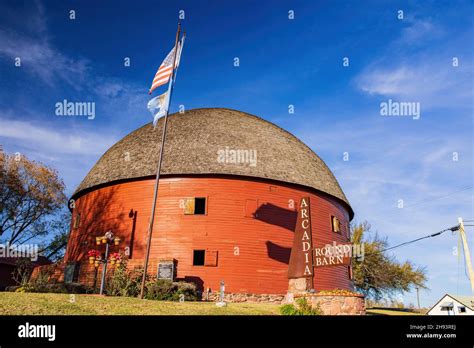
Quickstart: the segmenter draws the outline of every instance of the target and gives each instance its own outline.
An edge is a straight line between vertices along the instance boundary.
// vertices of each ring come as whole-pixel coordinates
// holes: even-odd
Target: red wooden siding
[[[177,259],[177,278],[196,281],[204,290],[208,287],[218,292],[220,280],[224,280],[228,292],[285,294],[288,287],[288,263],[296,218],[295,206],[302,196],[310,196],[313,233],[313,246],[322,246],[334,242],[347,242],[347,222],[349,217],[347,209],[334,198],[294,185],[256,179],[232,177],[184,177],[164,178],[160,181],[158,201],[150,256],[153,266],[160,259]],[[110,230],[123,239],[119,249],[129,247],[132,253],[131,264],[141,264],[144,256],[146,235],[151,207],[154,179],[122,183],[92,191],[78,198],[75,210],[81,214],[80,226],[72,230],[65,261],[86,260],[86,251],[95,248],[94,238]],[[351,289],[347,265],[315,269],[314,283],[317,290],[338,288]],[[189,197],[207,197],[206,215],[184,215],[183,200]],[[216,266],[193,266],[193,253],[194,249],[207,250],[211,259],[216,258]],[[336,216],[341,222],[341,233],[331,232],[331,216]],[[156,273],[156,265],[150,269]]]

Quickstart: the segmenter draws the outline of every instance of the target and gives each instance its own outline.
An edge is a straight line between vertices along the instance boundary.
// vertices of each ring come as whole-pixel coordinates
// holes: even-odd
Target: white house
[[[427,315],[474,315],[474,296],[461,296],[449,294],[445,294],[427,313]]]

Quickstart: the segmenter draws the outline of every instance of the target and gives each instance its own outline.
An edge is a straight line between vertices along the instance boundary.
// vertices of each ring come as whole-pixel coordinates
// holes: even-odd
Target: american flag
[[[169,82],[170,77],[172,73],[172,64],[173,66],[175,48],[173,48],[166,57],[160,66],[153,80],[152,85],[149,91],[149,94],[158,87],[165,84]]]

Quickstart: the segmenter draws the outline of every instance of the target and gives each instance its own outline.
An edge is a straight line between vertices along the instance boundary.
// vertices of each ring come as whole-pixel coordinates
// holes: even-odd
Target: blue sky
[[[0,143],[7,152],[19,152],[57,168],[65,181],[69,195],[104,151],[123,136],[152,119],[145,105],[149,99],[147,92],[157,67],[173,45],[179,10],[186,11],[182,25],[188,33],[173,99],[172,111],[182,104],[187,109],[202,107],[228,107],[258,115],[292,132],[319,154],[332,169],[353,206],[356,221],[369,220],[373,230],[388,238],[391,245],[432,233],[456,224],[458,216],[474,220],[473,187],[473,22],[474,4],[469,1],[175,1],[171,5],[162,1],[8,1],[0,0]],[[421,291],[421,305],[428,306],[446,292],[469,294],[470,290],[464,267],[453,252],[458,236],[447,234],[393,251],[398,260],[408,259],[427,268],[430,291]],[[64,100],[96,102],[96,118],[55,116],[55,104]],[[382,117],[379,104],[389,100],[420,103],[421,115],[418,120],[408,117]],[[399,298],[407,304],[416,302],[416,294],[410,293]],[[474,252],[474,228],[468,227],[468,238]],[[76,20],[69,19],[69,10],[75,10]],[[15,67],[15,57],[21,57],[21,67]],[[343,57],[349,57],[349,67],[343,67]],[[131,59],[130,67],[124,67],[125,56]],[[295,114],[288,114],[288,105],[294,105]],[[235,56],[240,59],[240,67],[233,66]],[[294,10],[294,20],[287,18],[290,10]],[[343,161],[344,152],[349,152],[349,161]],[[403,11],[403,20],[397,18],[399,9]],[[458,66],[452,66],[454,56],[458,59]],[[401,198],[405,208],[396,206]],[[453,162],[453,153],[457,153],[459,159]]]

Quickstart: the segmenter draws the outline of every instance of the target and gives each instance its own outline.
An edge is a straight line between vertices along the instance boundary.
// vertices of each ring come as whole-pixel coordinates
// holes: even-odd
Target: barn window
[[[340,222],[338,218],[334,216],[331,216],[331,219],[332,231],[336,233],[340,233]]]
[[[206,213],[206,198],[204,197],[195,197],[191,198],[187,198],[185,202],[185,209],[184,211],[185,215],[205,215]]]
[[[198,214],[202,215],[206,213],[206,198],[195,198],[195,209],[194,214]]]
[[[458,309],[459,313],[465,313],[466,312],[466,308],[463,306],[459,306]]]
[[[75,229],[79,228],[80,224],[80,213],[76,213],[74,217],[74,219],[73,228]]]
[[[218,253],[217,250],[206,250],[205,255],[205,266],[210,267],[216,267],[217,265],[217,257]]]
[[[193,266],[204,266],[205,262],[205,250],[194,250],[193,253]]]

